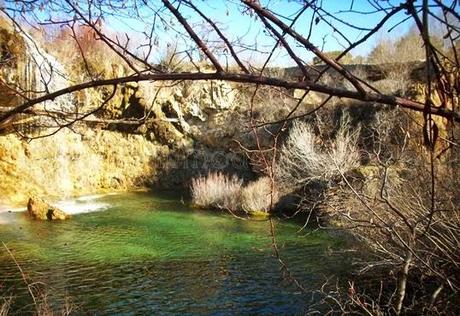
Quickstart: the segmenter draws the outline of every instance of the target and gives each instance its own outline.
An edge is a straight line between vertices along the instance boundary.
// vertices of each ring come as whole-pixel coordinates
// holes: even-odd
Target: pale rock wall
[[[153,167],[152,161],[160,157],[166,157],[168,152],[167,147],[149,142],[139,135],[124,135],[119,132],[86,130],[83,136],[68,130],[64,130],[52,136],[36,139],[29,142],[21,140],[14,134],[0,137],[0,204],[23,204],[31,195],[44,196],[59,199],[79,195],[104,191],[127,190],[136,188],[151,184],[155,179],[156,171]]]
[[[152,138],[164,143],[179,142],[178,139],[192,140],[210,147],[223,148],[228,148],[233,139],[241,130],[239,124],[235,124],[239,118],[238,110],[241,106],[237,99],[237,91],[230,83],[219,81],[208,81],[204,82],[186,82],[174,85],[166,83],[164,87],[155,86],[149,83],[140,83],[136,95],[140,106],[147,113],[151,111],[156,119],[172,118],[178,122],[157,122],[143,129],[144,133],[153,133]]]

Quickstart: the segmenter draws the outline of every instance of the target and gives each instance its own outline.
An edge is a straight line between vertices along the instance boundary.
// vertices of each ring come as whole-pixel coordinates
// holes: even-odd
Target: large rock
[[[61,210],[51,205],[47,202],[40,198],[36,197],[30,197],[28,203],[27,208],[30,216],[36,219],[45,220],[64,220],[70,217],[70,216]]]

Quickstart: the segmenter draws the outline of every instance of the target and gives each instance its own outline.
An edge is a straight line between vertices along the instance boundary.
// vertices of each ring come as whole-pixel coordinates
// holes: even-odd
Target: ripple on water
[[[299,295],[296,289],[282,278],[277,260],[273,257],[270,247],[269,227],[267,222],[251,222],[241,221],[229,216],[218,216],[189,209],[169,197],[165,199],[145,193],[99,197],[96,202],[111,205],[103,212],[93,212],[75,215],[71,220],[57,223],[32,221],[20,214],[12,214],[18,224],[1,226],[0,234],[32,281],[45,281],[51,292],[49,296],[55,305],[62,304],[65,295],[70,296],[79,307],[80,314],[180,314],[185,312],[195,314],[302,314],[310,296]],[[342,274],[346,269],[346,257],[328,255],[327,248],[333,246],[335,241],[323,233],[313,233],[308,237],[296,235],[297,225],[290,223],[278,223],[277,232],[281,253],[290,265],[292,271],[309,290],[322,283],[322,275]],[[16,266],[5,252],[0,252],[0,284],[4,285],[3,289],[13,290],[16,298],[13,309],[17,311],[31,302]]]

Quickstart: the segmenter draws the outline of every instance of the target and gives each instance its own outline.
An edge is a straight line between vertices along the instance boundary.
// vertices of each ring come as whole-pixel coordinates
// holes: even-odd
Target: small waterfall
[[[23,88],[27,93],[29,97],[36,97],[62,89],[71,85],[68,79],[65,68],[55,57],[49,54],[35,41],[27,34],[20,33],[26,45],[27,49],[26,66],[23,75]],[[67,94],[35,106],[36,109],[52,111],[59,111],[71,113],[75,111],[74,101],[72,95]],[[54,118],[40,121],[45,125],[58,126],[60,122],[59,119]]]
[[[23,81],[26,86],[24,87],[30,96],[35,97],[62,89],[70,85],[70,83],[67,78],[64,66],[53,56],[49,54],[42,48],[27,34],[21,33],[27,48],[27,54],[26,67]],[[69,166],[70,162],[68,144],[67,129],[54,136],[51,141],[54,143],[56,155],[52,158],[57,160],[54,165],[55,181],[57,192],[64,198],[68,198],[73,194],[74,187]],[[35,106],[36,109],[51,111],[56,111],[72,113],[75,109],[74,103],[71,95],[68,94]],[[52,118],[44,117],[37,121],[40,126],[53,127],[58,127],[66,121],[55,117]],[[45,130],[44,133],[49,133],[49,130]]]
[[[22,35],[27,47],[28,52],[28,66],[33,70],[28,73],[34,77],[30,78],[26,78],[30,84],[29,89],[41,92],[52,92],[64,88],[69,85],[64,66],[53,56],[49,54],[27,35]],[[65,104],[65,102],[59,102],[60,105],[67,106],[72,103]],[[72,101],[68,97],[66,101]]]

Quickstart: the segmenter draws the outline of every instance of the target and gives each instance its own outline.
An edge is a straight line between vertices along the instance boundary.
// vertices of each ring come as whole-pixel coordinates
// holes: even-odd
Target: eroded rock
[[[30,197],[27,205],[27,209],[30,216],[36,219],[43,220],[65,220],[71,217],[63,211],[49,204],[49,203],[38,197],[32,196],[34,197]]]

